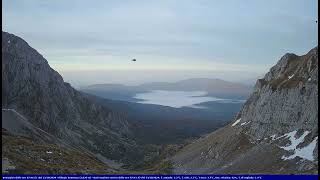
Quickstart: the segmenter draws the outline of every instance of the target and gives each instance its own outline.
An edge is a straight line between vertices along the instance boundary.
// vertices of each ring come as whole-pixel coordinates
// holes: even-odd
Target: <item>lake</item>
[[[204,106],[198,105],[205,102],[213,101],[217,101],[223,103],[239,103],[239,100],[226,99],[208,96],[207,97],[207,92],[203,91],[172,91],[158,90],[154,90],[149,92],[143,93],[139,93],[134,96],[134,98],[139,99],[138,103],[151,104],[153,104],[167,106],[178,108],[184,107],[203,108],[207,108]]]

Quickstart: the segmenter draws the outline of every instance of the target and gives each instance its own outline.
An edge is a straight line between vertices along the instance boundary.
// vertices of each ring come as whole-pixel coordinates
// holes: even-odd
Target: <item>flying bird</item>
[[[136,59],[132,59],[132,61],[136,61]]]

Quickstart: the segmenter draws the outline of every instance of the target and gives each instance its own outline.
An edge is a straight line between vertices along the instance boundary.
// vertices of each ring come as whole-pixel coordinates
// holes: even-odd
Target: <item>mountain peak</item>
[[[62,76],[50,67],[45,58],[41,55],[26,42],[19,37],[6,32],[2,32],[3,37],[2,42],[2,108],[11,109],[17,114],[12,115],[3,116],[2,122],[7,126],[9,131],[16,130],[10,126],[12,122],[16,122],[15,126],[20,126],[18,133],[22,133],[30,138],[39,136],[39,129],[53,137],[67,145],[76,149],[80,149],[87,154],[94,155],[102,161],[106,159],[112,159],[120,161],[126,159],[128,163],[132,157],[124,157],[122,155],[129,151],[138,147],[131,136],[130,123],[120,114],[113,112],[90,99],[82,93],[76,90],[69,84],[63,81]],[[23,116],[23,120],[15,117],[19,115]]]
[[[313,173],[317,173],[318,163],[318,145],[318,109],[318,52],[317,47],[310,51],[305,55],[299,56],[289,53],[284,55],[275,66],[273,66],[263,79],[259,79],[256,84],[255,89],[232,122],[228,125],[185,147],[172,158],[175,173],[192,173],[235,174],[242,173],[246,174],[257,173],[263,174],[272,173],[286,174]]]
[[[289,88],[298,86],[298,84],[309,80],[310,78],[315,80],[319,77],[317,72],[318,66],[318,51],[317,47],[308,52],[307,54],[300,56],[293,54],[288,53],[282,57],[276,65],[272,67],[268,73],[258,83],[258,88],[260,88],[261,84],[265,85],[269,85],[271,87],[275,90],[281,88]]]

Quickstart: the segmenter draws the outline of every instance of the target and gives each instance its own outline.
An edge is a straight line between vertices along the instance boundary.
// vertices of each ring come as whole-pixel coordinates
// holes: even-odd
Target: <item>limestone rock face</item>
[[[248,134],[258,139],[261,139],[268,136],[279,135],[299,129],[305,131],[307,130],[311,132],[313,137],[317,136],[318,112],[318,48],[314,48],[307,54],[303,56],[297,56],[293,54],[287,54],[281,58],[279,62],[265,75],[264,79],[258,80],[265,83],[262,85],[256,85],[255,90],[243,107],[237,118],[241,118],[242,123],[250,121],[252,122],[246,126]]]
[[[234,121],[225,127],[187,146],[171,159],[174,163],[176,173],[284,173],[293,174],[308,173],[317,173],[318,161],[318,53],[318,46],[304,55],[300,56],[293,54],[287,54],[283,56],[275,66],[270,69],[263,79],[258,79],[253,92],[250,96],[237,115]]]
[[[99,157],[118,159],[123,158],[123,153],[134,150],[135,142],[129,137],[131,136],[130,125],[122,115],[113,112],[100,105],[89,100],[86,95],[74,89],[68,83],[64,82],[62,77],[54,70],[49,65],[46,59],[30,46],[22,39],[12,34],[2,32],[2,109],[10,109],[20,114],[31,123],[34,127],[39,128],[50,134],[56,138],[76,148],[84,150],[94,154],[100,154]],[[6,118],[2,121],[10,121],[10,118]]]

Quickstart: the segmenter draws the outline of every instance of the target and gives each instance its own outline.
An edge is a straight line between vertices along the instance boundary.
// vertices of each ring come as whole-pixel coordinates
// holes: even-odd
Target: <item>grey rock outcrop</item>
[[[127,151],[134,151],[137,146],[135,142],[131,137],[130,125],[124,117],[105,108],[98,104],[93,102],[84,94],[74,89],[68,83],[64,82],[62,77],[54,70],[49,65],[45,58],[30,46],[22,39],[12,34],[6,32],[2,32],[2,109],[13,109],[24,116],[33,126],[42,130],[50,134],[56,138],[73,147],[94,154],[100,154],[99,157],[110,158],[117,160],[123,160]],[[10,121],[10,119],[6,118],[2,121]]]
[[[259,80],[255,88],[255,91],[249,98],[238,115],[236,119],[241,118],[241,122],[247,122],[251,121],[251,123],[246,126],[246,130],[249,135],[257,139],[262,139],[262,138],[274,135],[279,135],[299,129],[305,131],[307,130],[312,132],[312,137],[317,136],[318,112],[318,48],[314,48],[310,52],[303,56],[299,56],[292,54],[287,54],[281,58],[277,65],[271,68],[270,72],[267,73],[264,78]],[[263,85],[260,84],[262,80]]]
[[[259,79],[254,87],[254,91],[250,96],[236,117],[234,121],[225,127],[185,147],[171,159],[174,164],[174,173],[240,173],[244,174],[251,173],[258,173],[262,174],[271,173],[299,174],[304,173],[317,173],[318,161],[318,53],[318,46],[310,51],[305,55],[299,56],[292,54],[287,54],[283,56],[275,66],[270,69],[263,79]]]
[[[2,128],[3,128],[15,135],[20,136],[28,137],[37,140],[38,142],[45,143],[52,143],[64,145],[62,143],[58,141],[55,137],[39,128],[38,128],[33,125],[25,118],[20,114],[13,109],[2,109]]]

